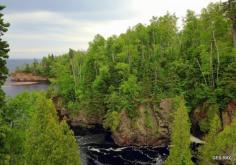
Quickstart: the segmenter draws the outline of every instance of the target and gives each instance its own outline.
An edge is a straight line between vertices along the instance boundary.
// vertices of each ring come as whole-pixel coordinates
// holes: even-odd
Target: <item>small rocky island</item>
[[[41,83],[48,83],[49,81],[47,77],[40,76],[38,75],[34,75],[33,73],[19,72],[14,72],[10,74],[12,75],[10,77],[11,83],[11,85],[29,85]]]

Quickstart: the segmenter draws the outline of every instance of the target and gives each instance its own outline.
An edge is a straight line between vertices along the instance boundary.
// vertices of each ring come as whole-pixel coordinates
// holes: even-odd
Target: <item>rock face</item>
[[[89,127],[99,124],[97,125],[102,125],[103,119],[101,116],[91,116],[91,117],[82,112],[80,112],[78,116],[74,117],[71,118],[70,122],[71,126],[75,126],[74,127],[76,126],[83,125],[87,127]]]
[[[210,126],[210,122],[216,113],[217,114],[220,116],[220,112],[219,109],[216,104],[211,104],[207,102],[206,102],[199,106],[193,111],[191,115],[192,125],[192,131],[194,135],[199,136],[203,135],[208,132]],[[228,125],[235,119],[236,119],[236,102],[231,100],[228,103],[225,110],[221,112],[222,122],[221,120],[223,127],[224,127]]]
[[[112,132],[112,136],[115,143],[121,146],[130,145],[138,145],[161,146],[166,146],[169,144],[170,140],[170,124],[172,120],[172,115],[171,115],[174,111],[172,107],[172,103],[171,99],[166,99],[161,101],[160,106],[151,105],[153,106],[142,105],[137,109],[139,112],[139,118],[134,121],[131,120],[127,115],[125,111],[122,111],[120,114],[121,121],[122,121],[116,131]]]
[[[72,115],[68,109],[63,108],[60,98],[56,97],[55,97],[53,98],[52,99],[54,104],[56,108],[58,117],[59,117],[59,120],[66,120],[69,125],[73,127],[77,127],[77,126],[81,127],[81,126],[90,128],[96,125],[102,125],[103,120],[102,116],[89,116],[87,115],[82,111],[79,112],[78,115]]]
[[[235,102],[231,100],[232,101],[229,101],[226,108],[222,113],[222,119],[223,127],[227,126],[228,125],[232,122],[233,119],[236,119],[236,104]]]
[[[173,118],[173,111],[174,113],[173,103],[172,99],[165,99],[161,101],[160,106],[154,105],[140,105],[137,110],[139,112],[139,116],[137,119],[133,120],[130,119],[127,114],[126,111],[122,111],[119,115],[120,115],[120,123],[117,129],[111,132],[114,142],[118,145],[123,146],[132,145],[147,146],[145,145],[152,146],[162,146],[164,147],[168,145],[170,141],[170,126],[172,122]],[[103,125],[104,120],[102,116],[96,116],[90,117],[81,111],[79,113],[76,117],[72,117],[66,110],[62,109],[57,98],[53,99],[57,109],[59,118],[62,119],[66,119],[69,124],[73,127],[83,127],[90,128],[96,125]]]

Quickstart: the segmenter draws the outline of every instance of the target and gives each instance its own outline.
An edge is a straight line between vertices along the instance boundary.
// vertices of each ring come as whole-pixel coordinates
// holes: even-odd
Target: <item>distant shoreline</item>
[[[23,86],[32,85],[41,84],[41,82],[14,82],[10,81],[6,83],[1,87],[5,87],[18,86]]]
[[[7,85],[15,86],[26,85],[31,85],[38,84],[41,82],[11,82]]]

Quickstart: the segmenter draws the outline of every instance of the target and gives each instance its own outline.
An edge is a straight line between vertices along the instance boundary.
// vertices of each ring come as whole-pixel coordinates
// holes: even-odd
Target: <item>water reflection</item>
[[[7,96],[14,96],[22,92],[28,91],[27,92],[37,91],[46,90],[48,88],[48,84],[44,83],[29,85],[20,85],[14,86],[16,85],[12,85],[9,83],[7,83],[3,86],[2,87],[3,90]]]

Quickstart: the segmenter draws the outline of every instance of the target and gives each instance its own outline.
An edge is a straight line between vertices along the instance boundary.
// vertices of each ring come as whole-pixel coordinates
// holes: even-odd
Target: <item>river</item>
[[[92,129],[76,128],[72,128],[75,134],[75,136],[79,145],[80,153],[81,160],[83,165],[164,165],[164,160],[168,154],[168,150],[165,148],[154,148],[145,146],[141,147],[137,146],[129,146],[121,147],[114,144],[111,137],[110,133],[106,131],[100,126],[96,126],[96,127]],[[6,94],[8,96],[12,97],[19,93],[25,91],[29,91],[46,90],[49,86],[46,84],[22,85],[16,86],[11,86],[9,78],[2,88]],[[30,63],[34,60],[8,60],[7,65],[10,71],[14,71],[16,67],[26,63]]]
[[[160,148],[156,147],[156,148],[145,146],[142,147],[138,146],[128,146],[122,147],[115,145],[113,141],[109,132],[105,130],[100,126],[95,126],[97,127],[89,129],[79,128],[71,128],[73,129],[79,145],[80,150],[81,158],[83,165],[140,165],[164,165],[164,160],[168,154],[168,150],[165,148]]]

